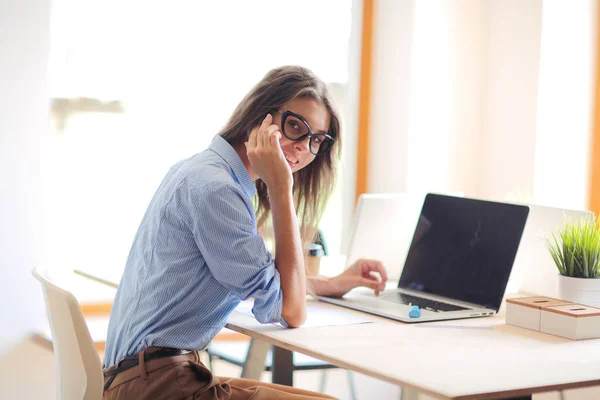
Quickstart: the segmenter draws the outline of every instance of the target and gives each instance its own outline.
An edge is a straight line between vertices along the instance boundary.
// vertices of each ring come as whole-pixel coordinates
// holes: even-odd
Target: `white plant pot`
[[[559,274],[558,279],[558,283],[559,295],[561,299],[580,304],[598,307],[600,307],[600,278],[576,278],[564,276]]]

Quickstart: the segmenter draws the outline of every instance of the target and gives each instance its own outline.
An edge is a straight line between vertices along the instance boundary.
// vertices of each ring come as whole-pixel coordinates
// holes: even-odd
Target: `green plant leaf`
[[[571,277],[594,278],[600,278],[600,220],[589,220],[589,219],[574,221],[566,217],[563,225],[557,229],[557,234],[551,233],[546,239],[546,245],[560,274]]]

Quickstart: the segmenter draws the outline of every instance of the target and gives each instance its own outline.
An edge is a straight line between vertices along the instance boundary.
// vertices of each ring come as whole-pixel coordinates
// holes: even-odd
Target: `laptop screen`
[[[525,206],[431,194],[427,194],[423,206],[399,282],[398,287],[445,297],[472,303],[496,310],[500,307],[530,208]]]

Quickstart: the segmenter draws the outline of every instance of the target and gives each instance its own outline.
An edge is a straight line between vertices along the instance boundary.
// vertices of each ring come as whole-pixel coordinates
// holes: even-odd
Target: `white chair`
[[[101,361],[95,347],[78,302],[71,293],[57,286],[33,269],[32,274],[42,285],[51,331],[57,370],[57,400],[91,400],[102,399],[103,393],[103,377]]]

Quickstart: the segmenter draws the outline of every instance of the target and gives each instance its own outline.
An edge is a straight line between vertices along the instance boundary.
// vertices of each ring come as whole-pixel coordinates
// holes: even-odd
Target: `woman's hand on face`
[[[379,292],[384,290],[387,279],[387,271],[381,262],[376,260],[360,259],[353,264],[342,273],[330,279],[332,293],[328,295],[340,297],[355,287],[367,287],[374,290],[376,296],[379,295]]]
[[[247,154],[251,165],[254,171],[265,183],[270,190],[276,187],[283,187],[291,190],[293,183],[293,179],[291,169],[281,149],[279,141],[282,135],[278,126],[272,123],[272,115],[268,114],[263,121],[261,125],[253,129],[246,145]]]

